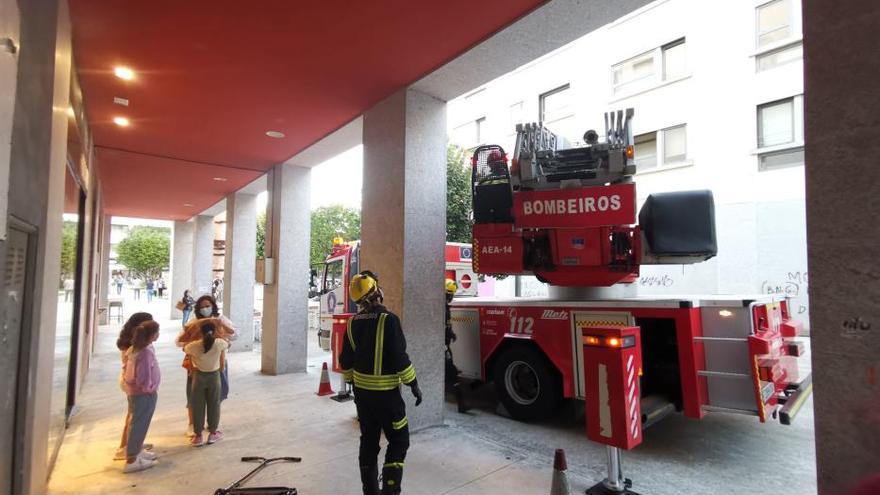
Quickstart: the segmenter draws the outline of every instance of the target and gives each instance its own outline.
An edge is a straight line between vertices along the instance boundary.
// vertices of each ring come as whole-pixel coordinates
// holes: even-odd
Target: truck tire
[[[496,392],[507,410],[514,419],[524,421],[547,418],[555,411],[561,396],[560,381],[556,371],[544,356],[533,348],[522,346],[507,348],[497,359],[494,368],[494,380]]]

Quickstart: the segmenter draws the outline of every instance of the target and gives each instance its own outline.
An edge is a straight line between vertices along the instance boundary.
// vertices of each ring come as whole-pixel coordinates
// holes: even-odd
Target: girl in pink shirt
[[[126,354],[132,344],[134,336],[134,329],[141,324],[145,322],[154,319],[150,313],[142,312],[132,314],[124,325],[119,334],[116,344],[120,352],[121,360],[121,365],[119,381],[121,390],[125,392],[123,372],[126,359]],[[131,411],[128,410],[126,416],[119,446],[114,456],[114,460],[126,460],[128,456],[126,452],[128,440],[128,432],[131,420]],[[152,445],[150,444],[144,444],[145,451],[152,451]],[[154,455],[150,452],[143,452],[143,456],[150,458]]]
[[[159,335],[159,324],[150,319],[136,327],[131,347],[126,353],[123,374],[123,385],[128,396],[129,408],[131,415],[126,452],[127,462],[123,472],[128,473],[140,471],[153,467],[157,462],[154,456],[147,457],[142,454],[143,445],[157,402],[157,390],[160,383],[160,371],[152,343],[156,341]]]

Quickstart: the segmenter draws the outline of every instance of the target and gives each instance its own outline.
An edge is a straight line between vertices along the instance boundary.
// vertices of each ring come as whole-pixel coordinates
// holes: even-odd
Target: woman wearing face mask
[[[209,295],[203,295],[196,300],[194,313],[196,318],[188,323],[177,337],[176,342],[177,346],[182,348],[189,343],[202,339],[203,335],[201,327],[203,323],[211,322],[216,329],[214,334],[216,338],[224,339],[228,344],[236,338],[234,325],[228,318],[220,314],[219,309],[213,297]],[[191,392],[194,367],[189,355],[184,357],[182,366],[187,369],[187,388],[186,392],[189,421],[189,426],[187,430],[187,435],[193,437],[192,396]],[[229,388],[228,371],[229,363],[228,357],[220,374],[221,382],[221,400],[225,400],[228,396]]]

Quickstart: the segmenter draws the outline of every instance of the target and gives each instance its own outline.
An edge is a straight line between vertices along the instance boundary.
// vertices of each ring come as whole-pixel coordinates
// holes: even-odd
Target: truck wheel
[[[533,349],[526,347],[514,347],[506,350],[499,356],[495,364],[494,377],[496,392],[507,410],[515,420],[525,421],[549,417],[554,412],[561,394],[558,376],[544,356]]]

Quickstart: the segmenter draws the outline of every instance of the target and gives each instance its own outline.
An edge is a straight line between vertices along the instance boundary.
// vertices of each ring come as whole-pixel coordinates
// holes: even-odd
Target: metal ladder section
[[[708,405],[702,406],[704,411],[719,411],[752,415],[758,415],[758,406],[756,402],[748,346],[748,338],[751,331],[751,308],[704,306],[701,309],[702,337],[694,337],[694,345],[702,345],[705,356],[706,369],[698,371],[698,375],[706,380],[708,391]]]

